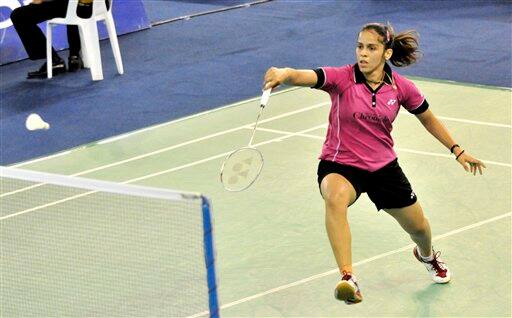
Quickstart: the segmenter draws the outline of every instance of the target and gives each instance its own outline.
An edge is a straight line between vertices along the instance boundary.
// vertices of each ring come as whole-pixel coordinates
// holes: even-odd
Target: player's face
[[[382,37],[372,30],[365,30],[360,32],[358,37],[356,49],[356,57],[359,68],[363,74],[370,74],[379,69],[379,68],[383,68],[385,62],[384,51],[384,45],[382,42]]]

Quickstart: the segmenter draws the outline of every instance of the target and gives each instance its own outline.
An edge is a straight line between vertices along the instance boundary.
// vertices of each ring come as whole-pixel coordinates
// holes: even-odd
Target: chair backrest
[[[93,10],[91,18],[104,14],[111,10],[113,0],[109,0],[110,4],[108,11],[105,0],[93,0]],[[78,5],[78,0],[69,0],[67,10],[66,17],[64,18],[69,19],[83,19],[79,17],[78,17],[76,13]]]

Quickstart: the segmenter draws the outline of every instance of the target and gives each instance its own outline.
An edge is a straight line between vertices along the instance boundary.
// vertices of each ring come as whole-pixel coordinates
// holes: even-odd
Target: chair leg
[[[84,42],[88,58],[90,65],[91,74],[93,80],[103,80],[102,64],[101,57],[97,24],[94,20],[82,26],[83,30],[82,32],[85,36]]]
[[[89,54],[88,54],[86,45],[85,44],[85,39],[86,35],[85,35],[83,30],[80,26],[79,28],[80,39],[81,45],[81,49],[80,54],[82,58],[84,66],[84,68],[90,69],[90,65],[91,63],[89,62],[90,58]]]
[[[111,11],[109,11],[106,15],[106,19],[104,20],[108,31],[110,43],[113,51],[114,56],[117,69],[119,74],[123,74],[124,72],[123,64],[119,46],[118,41],[117,35],[114,22]]]
[[[47,35],[46,46],[47,66],[47,79],[51,79],[53,74],[52,73],[53,67],[52,69],[53,64],[52,57],[52,24],[48,23],[47,24]]]

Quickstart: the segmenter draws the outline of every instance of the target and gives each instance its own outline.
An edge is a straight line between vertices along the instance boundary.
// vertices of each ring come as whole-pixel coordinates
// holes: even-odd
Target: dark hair
[[[398,67],[407,66],[413,64],[420,58],[421,54],[419,50],[419,35],[417,31],[413,30],[406,30],[395,35],[393,28],[389,23],[385,24],[377,23],[370,23],[362,26],[361,32],[367,30],[372,30],[382,37],[382,42],[386,50],[390,48],[394,51],[389,62]]]

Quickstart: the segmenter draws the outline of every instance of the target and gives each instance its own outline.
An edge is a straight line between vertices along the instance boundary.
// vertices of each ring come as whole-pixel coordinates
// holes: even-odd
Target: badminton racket
[[[264,163],[264,158],[260,151],[253,147],[252,145],[259,120],[269,100],[271,89],[263,91],[260,102],[260,110],[254,125],[248,145],[240,148],[230,153],[224,161],[221,167],[220,178],[225,190],[235,192],[244,190],[250,187],[258,178],[262,170]]]

